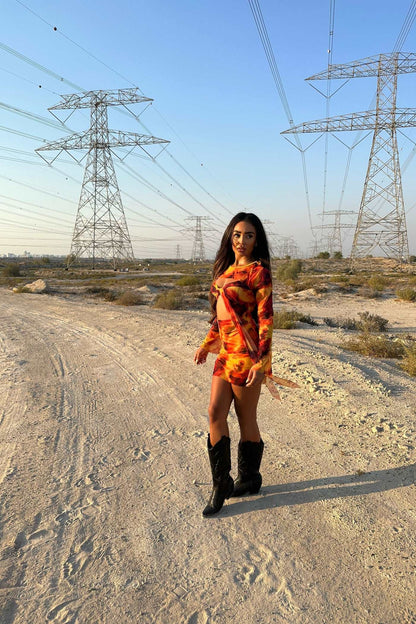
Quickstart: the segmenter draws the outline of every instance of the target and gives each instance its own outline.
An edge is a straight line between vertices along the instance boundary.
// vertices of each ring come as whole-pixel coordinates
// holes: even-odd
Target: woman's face
[[[232,248],[235,255],[236,263],[239,264],[245,264],[251,261],[253,252],[256,242],[256,229],[250,222],[242,221],[235,225],[234,229],[231,236]]]

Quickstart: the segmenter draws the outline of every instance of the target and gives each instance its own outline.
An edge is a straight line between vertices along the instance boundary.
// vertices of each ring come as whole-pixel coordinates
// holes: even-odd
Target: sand
[[[198,368],[192,362],[194,351],[206,332],[208,315],[204,312],[155,310],[145,306],[127,308],[84,299],[12,293],[3,288],[0,292],[0,470],[1,493],[0,622],[6,624],[236,623],[347,624],[416,624],[416,593],[415,380],[399,369],[397,362],[368,358],[339,349],[341,330],[320,326],[274,332],[274,373],[300,383],[298,390],[283,390],[280,404],[263,389],[259,407],[259,422],[265,444],[262,490],[257,496],[228,500],[219,516],[204,519],[200,513],[210,493],[210,477],[206,451],[207,409],[213,360]],[[320,321],[326,316],[353,316],[364,309],[389,319],[394,332],[416,332],[416,305],[392,300],[366,300],[349,295],[327,295],[307,301],[298,297],[278,304],[306,311]],[[238,428],[233,412],[229,418],[235,475]]]

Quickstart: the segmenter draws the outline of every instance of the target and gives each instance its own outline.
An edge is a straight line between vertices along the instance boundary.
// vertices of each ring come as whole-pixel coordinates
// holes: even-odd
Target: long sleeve
[[[210,352],[215,353],[219,353],[221,345],[221,340],[219,334],[218,322],[216,318],[215,318],[204,340],[200,346]]]
[[[266,267],[259,267],[254,276],[252,286],[256,298],[259,336],[259,344],[257,356],[257,363],[253,366],[262,372],[269,372],[271,368],[271,349],[273,330],[273,301],[272,284],[270,272]]]

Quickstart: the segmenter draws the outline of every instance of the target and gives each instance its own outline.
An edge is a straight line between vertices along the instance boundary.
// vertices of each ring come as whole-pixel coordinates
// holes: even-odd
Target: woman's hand
[[[260,371],[257,368],[253,367],[249,370],[245,386],[246,387],[256,386],[258,384],[262,383],[262,382],[264,378],[264,373]]]
[[[197,365],[200,364],[204,364],[206,361],[208,353],[209,352],[202,347],[199,347],[196,352],[194,357],[194,361]]]

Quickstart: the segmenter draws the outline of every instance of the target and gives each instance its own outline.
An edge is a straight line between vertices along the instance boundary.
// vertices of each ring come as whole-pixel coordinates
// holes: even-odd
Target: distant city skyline
[[[47,110],[60,101],[60,95],[95,89],[114,89],[138,86],[143,94],[155,100],[151,106],[135,105],[131,109],[140,120],[125,111],[109,110],[109,128],[154,135],[171,141],[167,149],[154,161],[145,158],[145,153],[118,151],[114,161],[135,257],[176,257],[178,244],[185,259],[191,257],[193,241],[191,216],[211,217],[203,231],[206,257],[213,258],[226,223],[239,211],[255,212],[266,223],[275,255],[289,243],[294,245],[302,258],[309,255],[324,220],[322,214],[340,210],[356,212],[343,218],[352,228],[344,230],[343,253],[348,256],[360,203],[372,137],[363,133],[362,141],[350,152],[358,133],[343,132],[333,136],[299,135],[305,154],[308,194],[307,200],[300,152],[279,133],[290,127],[264,52],[248,1],[198,3],[190,0],[118,1],[116,13],[112,2],[102,1],[64,3],[11,0],[3,10],[0,44],[0,70],[3,85],[0,106],[0,254],[65,255],[69,254],[86,159],[79,164],[63,153],[50,168],[33,150],[70,133]],[[376,78],[355,79],[342,86],[337,80],[317,84],[329,101],[308,85],[304,79],[328,67],[328,41],[333,40],[332,63],[344,63],[393,50],[411,4],[410,0],[398,0],[393,8],[384,0],[336,2],[332,40],[330,36],[330,2],[313,3],[302,0],[295,4],[261,0],[263,16],[295,124],[334,115],[368,110],[376,89]],[[416,254],[416,205],[415,160],[416,131],[408,129],[398,135],[410,253]],[[398,106],[413,108],[416,74],[398,77]],[[74,133],[89,129],[89,111],[77,111],[65,123]],[[415,27],[411,26],[402,50],[416,51]]]

